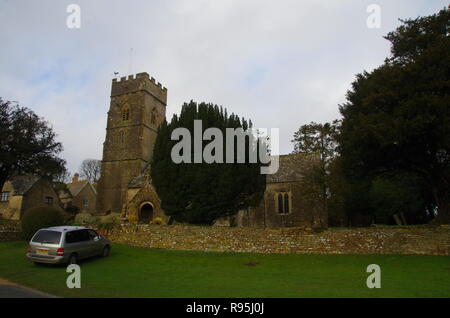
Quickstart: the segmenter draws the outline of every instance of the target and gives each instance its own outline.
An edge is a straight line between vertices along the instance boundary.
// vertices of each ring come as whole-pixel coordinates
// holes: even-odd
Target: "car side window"
[[[80,231],[71,231],[66,233],[66,243],[74,243],[79,241],[79,237],[78,232]]]
[[[88,230],[89,235],[89,239],[92,240],[99,235],[93,230],[88,229],[90,230]]]
[[[80,241],[86,241],[90,240],[90,238],[88,230],[80,230],[79,232],[80,237]]]

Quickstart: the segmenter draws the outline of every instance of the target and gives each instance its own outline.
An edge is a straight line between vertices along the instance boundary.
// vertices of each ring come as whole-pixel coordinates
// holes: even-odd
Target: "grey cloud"
[[[0,96],[20,103],[31,108],[52,123],[65,147],[64,156],[68,161],[70,170],[75,173],[84,158],[101,158],[112,74],[117,70],[122,75],[146,71],[168,88],[168,118],[179,111],[183,102],[191,99],[221,104],[233,112],[252,119],[256,127],[280,127],[281,153],[290,152],[292,135],[299,126],[310,121],[329,121],[338,117],[337,105],[343,102],[345,94],[356,73],[372,69],[381,63],[389,53],[389,44],[381,37],[398,25],[397,19],[430,14],[447,5],[446,1],[408,0],[394,1],[364,1],[358,0],[336,1],[259,0],[79,1],[46,1],[2,0],[0,4],[0,42],[2,46],[0,53]],[[366,28],[366,6],[371,3],[379,3],[382,10],[382,28],[378,30]],[[66,8],[69,3],[78,3],[81,7],[81,30],[68,30],[65,24]],[[130,64],[130,48],[133,52]]]

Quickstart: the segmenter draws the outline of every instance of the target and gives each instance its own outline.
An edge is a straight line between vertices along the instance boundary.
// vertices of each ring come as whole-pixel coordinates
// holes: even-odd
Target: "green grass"
[[[81,289],[67,289],[66,284],[67,273],[64,266],[36,266],[25,258],[26,243],[21,242],[0,243],[0,277],[4,279],[60,296],[71,297],[450,297],[450,256],[400,255],[317,255],[220,253],[150,249],[114,244],[110,257],[92,259],[81,263]],[[366,284],[366,266],[373,263],[381,266],[381,289],[367,289]],[[254,262],[253,266],[245,265]]]

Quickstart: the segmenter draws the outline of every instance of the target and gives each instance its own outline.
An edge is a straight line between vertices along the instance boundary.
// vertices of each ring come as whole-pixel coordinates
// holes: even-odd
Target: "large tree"
[[[55,140],[56,134],[46,121],[27,108],[12,103],[8,101],[3,101],[0,97],[0,189],[2,188],[6,180],[13,175],[24,174],[35,174],[51,178],[56,175],[60,174],[64,169],[65,165],[65,161],[57,156],[62,151],[62,147],[61,143]]]
[[[450,59],[450,14],[448,9],[443,9],[439,13],[429,16],[415,19],[403,20],[401,26],[386,36],[392,45],[391,49],[392,55],[379,67],[373,71],[358,75],[347,95],[347,101],[339,107],[343,117],[340,140],[343,167],[346,176],[355,189],[363,190],[366,196],[377,177],[395,177],[397,181],[406,175],[410,178],[421,178],[419,184],[425,184],[424,189],[428,192],[423,195],[423,200],[432,200],[437,212],[437,219],[443,222],[450,222]],[[379,182],[378,187],[384,184]]]
[[[294,149],[293,153],[310,152],[319,152],[321,160],[324,166],[329,164],[337,154],[337,142],[336,138],[339,130],[340,122],[341,121],[335,120],[333,122],[324,124],[313,122],[301,126],[294,134],[294,138],[292,141],[294,144]]]
[[[80,167],[80,173],[82,177],[86,178],[92,183],[96,182],[99,180],[101,173],[101,161],[96,159],[84,159]]]
[[[202,120],[202,135],[207,128],[213,127],[217,128],[225,135],[226,128],[236,128],[240,127],[246,130],[251,123],[232,114],[228,116],[226,111],[216,105],[202,103],[198,104],[192,101],[183,105],[180,116],[174,115],[170,123],[165,122],[160,126],[159,131],[155,144],[151,171],[153,183],[160,198],[162,207],[168,215],[174,217],[176,221],[198,224],[210,224],[219,217],[234,215],[238,210],[258,205],[264,193],[265,187],[265,175],[260,174],[261,163],[249,163],[247,151],[245,163],[215,163],[174,163],[171,157],[172,147],[180,141],[171,140],[172,130],[182,127],[188,129],[192,138],[192,146],[187,154],[193,158],[194,154],[194,120]],[[210,141],[203,141],[202,149],[210,143]],[[221,146],[225,155],[226,143]],[[247,138],[246,150],[250,142]]]
[[[328,201],[335,195],[330,186],[331,164],[337,155],[337,135],[339,131],[340,121],[334,120],[333,122],[324,124],[313,122],[301,126],[294,134],[294,139],[290,141],[294,143],[294,149],[293,153],[302,153],[318,152],[320,157],[320,165],[319,165],[310,171],[304,173],[308,175],[306,179],[310,184],[314,190],[318,186],[321,190],[320,197],[322,198],[325,208],[332,214],[328,207]]]

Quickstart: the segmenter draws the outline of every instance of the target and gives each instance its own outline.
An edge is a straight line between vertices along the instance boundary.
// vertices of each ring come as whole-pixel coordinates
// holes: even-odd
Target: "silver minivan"
[[[26,255],[30,260],[36,263],[45,263],[54,264],[63,263],[76,264],[78,260],[99,255],[105,257],[109,255],[111,249],[111,245],[110,241],[93,230],[85,227],[75,226],[58,226],[56,227],[43,228],[37,231],[32,238],[29,243],[28,251]]]

